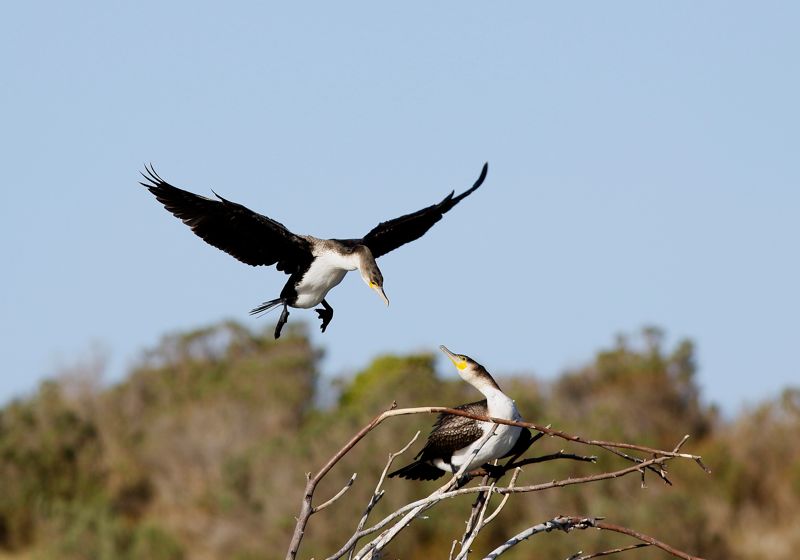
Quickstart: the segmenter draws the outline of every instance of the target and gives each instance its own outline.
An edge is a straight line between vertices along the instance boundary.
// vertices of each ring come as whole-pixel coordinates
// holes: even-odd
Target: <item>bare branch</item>
[[[618,478],[637,472],[646,465],[659,464],[674,459],[670,457],[660,457],[647,460],[641,465],[632,465],[626,468],[615,471],[577,478],[569,478],[535,485],[508,487],[500,487],[494,488],[493,493],[503,494],[533,492],[572,485],[588,483]],[[424,510],[443,500],[462,495],[489,491],[492,486],[476,486],[439,493],[439,489],[425,498],[409,503],[388,515],[378,523],[352,536],[350,540],[362,537],[382,529],[398,517],[421,506],[426,506]],[[346,544],[340,551],[331,556],[326,560],[336,560],[349,548],[350,544]]]
[[[628,528],[600,521],[596,521],[594,526],[600,529],[612,531],[628,535],[665,551],[679,558],[686,560],[703,560],[699,558],[674,548],[648,535],[643,534]]]
[[[379,552],[420,513],[436,504],[440,500],[432,500],[429,502],[423,503],[416,507],[412,508],[393,526],[385,533],[374,540],[355,556],[356,560],[364,558],[372,558],[376,552]],[[447,492],[461,480],[469,464],[493,435],[497,427],[496,423],[485,432],[477,443],[475,447],[459,469],[447,483],[435,491],[431,496],[442,495]],[[369,551],[370,557],[366,556]],[[370,544],[375,545],[370,548]]]
[[[493,520],[500,512],[504,507],[511,495],[511,493],[507,493],[503,498],[501,502],[497,507],[493,513],[483,522],[483,526],[485,526]],[[517,467],[514,472],[511,479],[508,487],[512,488],[514,487],[519,474],[521,472],[521,468]]]
[[[377,416],[357,433],[338,451],[330,459],[315,475],[308,478],[300,512],[286,557],[287,560],[295,559],[309,519],[314,512],[312,501],[314,492],[320,481],[331,469],[345,455],[364,437],[387,418],[404,415],[425,413],[430,414],[448,414],[465,417],[481,421],[522,427],[578,443],[597,446],[607,449],[629,449],[652,454],[657,458],[648,460],[625,456],[630,460],[637,462],[636,470],[662,464],[665,458],[682,458],[694,460],[702,468],[708,472],[700,456],[672,451],[661,450],[641,445],[600,440],[591,440],[536,424],[471,414],[461,410],[445,407],[423,407],[396,409],[394,402],[390,409]],[[570,483],[562,481],[562,485]]]
[[[455,560],[466,560],[468,554],[471,546],[478,534],[485,524],[484,521],[484,517],[488,507],[494,486],[494,484],[492,484],[489,491],[486,492],[486,498],[482,506],[479,510],[478,516],[475,525],[475,529],[471,531],[467,538],[462,540],[462,546],[460,551]],[[506,495],[503,501],[510,496],[511,495]]]
[[[613,531],[626,534],[665,551],[684,560],[704,560],[674,548],[652,537],[624,527],[603,522],[602,518],[590,517],[560,516],[551,520],[528,528],[513,537],[487,555],[483,560],[493,560],[516,545],[529,538],[542,532],[549,532],[555,530],[561,530],[568,532],[574,529],[580,529],[595,528]],[[630,549],[635,547],[626,547],[624,548],[588,556],[589,558],[601,555],[605,555]]]
[[[458,543],[458,540],[453,540],[448,558],[448,560],[452,560],[453,558],[453,554]]]
[[[471,532],[475,529],[478,516],[483,505],[487,498],[486,492],[479,492],[471,507],[470,515],[465,525],[465,531],[460,542],[464,542],[468,537]],[[480,483],[480,486],[486,486],[488,483],[490,478],[488,473],[485,473]]]
[[[417,431],[411,440],[401,449],[395,453],[391,453],[376,485],[375,489],[357,526],[355,533],[361,531],[369,515],[374,507],[383,496],[384,492],[381,488],[388,472],[395,458],[407,451],[419,437],[421,431]],[[357,541],[356,539],[349,551],[348,559],[352,558]]]
[[[319,506],[313,507],[312,509],[312,513],[316,513],[326,508],[332,504],[342,496],[352,486],[354,482],[357,477],[357,473],[354,473],[342,489],[330,499]]]
[[[532,526],[514,536],[488,554],[483,560],[493,560],[530,537],[543,532],[549,532],[556,530],[569,531],[576,528],[584,528],[589,527],[589,518],[582,520],[574,518],[557,517],[549,521]],[[582,521],[585,526],[580,526]]]
[[[592,558],[606,556],[634,549],[652,546],[647,543],[637,543],[635,544],[626,546],[589,554],[584,554],[579,552],[569,557],[567,560],[589,560]]]
[[[598,456],[588,456],[566,453],[563,450],[556,453],[535,457],[528,458],[517,462],[510,462],[505,465],[499,466],[497,476],[501,476],[510,470],[518,468],[526,465],[561,459],[567,459],[582,462],[587,462],[596,463]],[[476,469],[469,473],[475,476],[482,476],[496,473],[489,473],[482,469]]]

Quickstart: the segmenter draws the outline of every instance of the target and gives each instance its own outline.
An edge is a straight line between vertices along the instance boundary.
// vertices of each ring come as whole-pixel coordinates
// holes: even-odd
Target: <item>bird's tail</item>
[[[279,306],[285,303],[284,302],[283,298],[277,298],[263,303],[250,311],[250,315],[256,315],[266,313]]]
[[[441,477],[445,472],[430,464],[428,461],[418,460],[387,475],[390,477],[400,476],[399,477],[411,480],[435,480]]]

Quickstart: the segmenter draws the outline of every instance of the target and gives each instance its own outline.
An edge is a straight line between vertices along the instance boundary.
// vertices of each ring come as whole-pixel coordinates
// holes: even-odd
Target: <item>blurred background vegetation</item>
[[[0,559],[229,559],[282,558],[291,535],[308,471],[315,470],[362,425],[396,400],[399,406],[453,405],[478,399],[478,394],[451,371],[435,372],[433,354],[379,357],[350,379],[320,380],[317,367],[322,352],[311,345],[302,326],[289,329],[280,342],[271,340],[271,326],[258,333],[230,321],[192,332],[170,335],[143,356],[124,381],[105,387],[93,368],[76,369],[43,384],[34,395],[10,403],[0,410]],[[547,383],[529,375],[497,378],[527,419],[589,437],[631,441],[669,449],[685,434],[693,435],[684,449],[702,455],[714,472],[708,476],[692,463],[671,462],[672,488],[652,477],[644,490],[636,477],[512,497],[503,514],[484,531],[475,546],[476,556],[526,527],[559,514],[597,515],[652,535],[682,549],[712,558],[794,559],[800,546],[800,390],[788,388],[780,397],[724,418],[700,396],[695,378],[696,356],[691,340],[666,349],[659,329],[647,328],[630,339],[621,337],[587,364]],[[299,556],[319,558],[338,549],[353,531],[389,453],[401,447],[419,428],[425,436],[434,418],[422,415],[391,420],[372,433],[331,472],[317,492],[318,502],[335,493],[354,471],[359,477],[347,497],[312,519]],[[446,502],[415,523],[389,548],[388,558],[446,558],[452,540],[460,537],[472,500],[468,497]],[[623,537],[596,532],[539,535],[503,558],[564,558],[578,550],[595,551],[629,542]],[[605,453],[597,465],[555,462],[527,466],[519,481],[526,484],[620,468],[624,463]],[[392,479],[386,483],[387,494],[373,514],[373,520],[437,486]],[[543,454],[563,449],[592,454],[598,451],[546,437],[528,453]],[[626,553],[626,557],[663,558],[663,553],[647,549]]]

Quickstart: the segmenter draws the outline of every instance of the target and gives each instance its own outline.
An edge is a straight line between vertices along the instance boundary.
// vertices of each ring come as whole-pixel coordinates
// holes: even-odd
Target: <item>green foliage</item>
[[[11,403],[0,411],[0,549],[40,559],[137,559],[230,558],[241,560],[280,557],[292,531],[307,473],[319,467],[368,420],[390,406],[455,405],[481,398],[449,368],[437,375],[432,354],[379,357],[350,379],[338,380],[336,395],[321,394],[316,365],[321,353],[312,347],[303,329],[287,329],[281,342],[272,340],[270,328],[257,333],[231,322],[165,337],[118,386],[78,395],[64,382],[46,382],[32,398]],[[695,346],[687,340],[665,350],[662,332],[651,328],[632,340],[621,337],[590,363],[547,384],[528,376],[497,379],[527,418],[586,436],[634,441],[668,448],[689,432],[691,449],[703,455],[715,473],[709,477],[693,465],[674,464],[672,488],[653,478],[644,490],[634,478],[513,497],[499,519],[484,531],[474,547],[476,557],[525,527],[558,514],[599,514],[708,557],[793,558],[800,542],[795,513],[800,506],[800,391],[794,389],[727,422],[701,400],[696,382]],[[339,547],[357,522],[389,454],[403,445],[419,429],[425,437],[435,417],[418,416],[393,419],[369,435],[335,467],[318,490],[318,497],[332,496],[354,471],[359,477],[345,498],[312,519],[301,555],[321,557]],[[452,539],[459,538],[472,500],[468,496],[443,503],[394,542],[388,556],[402,558],[446,557]],[[503,558],[566,557],[578,550],[595,551],[629,542],[618,535],[590,532],[537,537]],[[598,465],[552,462],[526,467],[520,483],[533,483],[617,468],[624,463],[604,454]],[[438,486],[391,479],[373,515],[376,519]],[[530,453],[538,456],[567,447],[564,442],[545,437]],[[661,558],[655,550],[627,553],[636,558]],[[750,535],[769,536],[769,547]],[[571,447],[569,451],[596,453],[586,448]]]

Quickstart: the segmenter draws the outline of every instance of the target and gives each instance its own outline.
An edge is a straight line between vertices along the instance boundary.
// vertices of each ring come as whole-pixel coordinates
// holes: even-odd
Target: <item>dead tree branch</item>
[[[357,473],[354,473],[343,488],[329,500],[318,506],[313,507],[312,513],[316,513],[326,508],[331,505],[341,497],[346,491],[350,489],[354,482],[357,477]]]
[[[663,550],[678,558],[685,560],[703,560],[702,558],[696,557],[668,545],[652,537],[624,527],[603,522],[600,518],[593,517],[559,516],[549,521],[530,527],[516,535],[489,553],[483,560],[493,560],[525,540],[539,533],[559,530],[567,532],[577,529],[597,528],[603,530],[609,530],[625,534]],[[606,555],[630,549],[634,547],[624,547],[595,555]]]
[[[635,544],[611,549],[589,554],[585,554],[581,551],[571,556],[566,560],[587,560],[598,557],[606,556],[639,548],[647,547],[652,545],[646,543],[637,543]]]
[[[355,557],[356,560],[367,559],[371,559],[378,553],[401,531],[418,515],[422,512],[436,504],[438,500],[433,500],[410,509],[404,516],[387,531],[366,545]],[[442,495],[458,484],[465,472],[469,464],[487,442],[494,434],[497,428],[497,424],[494,424],[491,428],[484,433],[471,453],[469,457],[465,459],[463,464],[460,468],[447,483],[435,491],[432,496]]]
[[[475,415],[459,410],[446,407],[423,407],[396,409],[394,402],[391,408],[377,416],[352,437],[346,444],[335,453],[315,475],[307,474],[307,482],[299,514],[286,556],[287,560],[295,560],[309,520],[319,508],[315,509],[312,503],[315,490],[319,483],[337,463],[371,431],[389,417],[413,414],[448,414],[466,417],[480,421],[523,427],[580,444],[596,446],[615,452],[621,448],[651,454],[653,458],[647,460],[625,455],[625,458],[636,463],[629,468],[614,472],[529,486],[494,488],[494,492],[505,494],[510,493],[539,491],[544,489],[608,479],[656,467],[658,473],[663,473],[662,464],[672,458],[691,459],[708,472],[700,456],[683,453],[678,451],[685,438],[672,452],[635,444],[589,439],[532,423]],[[357,540],[384,527],[398,516],[408,513],[418,507],[426,509],[438,501],[462,494],[488,491],[489,487],[484,485],[476,487],[453,490],[443,490],[438,494],[405,506],[373,527],[358,531],[350,538]],[[408,524],[421,509],[396,525],[401,528]],[[389,540],[385,535],[380,537],[380,542],[385,544]],[[331,558],[337,558],[349,550],[353,544],[338,555]],[[533,439],[533,442],[541,437],[538,433]]]
[[[377,483],[374,491],[356,528],[356,533],[362,530],[372,510],[384,494],[382,487],[388,472],[395,458],[407,451],[419,437],[420,433],[418,430],[411,440],[401,449],[395,453],[391,453]],[[357,544],[357,539],[353,544],[349,551],[348,559],[352,558],[355,547]]]
[[[491,491],[498,494],[503,494],[535,492],[555,488],[619,478],[637,472],[649,465],[661,464],[674,458],[672,457],[661,457],[647,460],[640,464],[630,466],[620,470],[577,478],[571,478],[534,485],[506,487],[478,486],[458,489],[441,493],[435,492],[425,498],[409,503],[388,515],[384,519],[352,536],[341,550],[325,560],[335,560],[342,556],[354,540],[383,529],[396,518],[416,509],[416,514],[422,511],[417,509],[426,506],[424,510],[443,500],[463,495]]]

